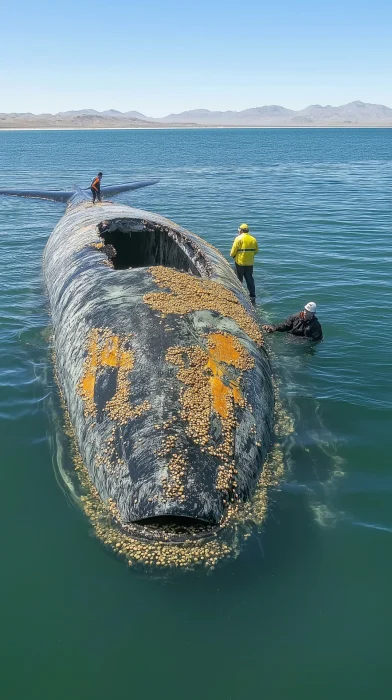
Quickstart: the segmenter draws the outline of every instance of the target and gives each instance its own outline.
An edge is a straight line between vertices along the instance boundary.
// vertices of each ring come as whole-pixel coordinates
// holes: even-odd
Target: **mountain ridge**
[[[135,110],[124,112],[114,109],[105,110],[101,112],[93,109],[72,110],[59,112],[55,114],[10,113],[0,113],[0,128],[139,128],[212,127],[254,127],[261,126],[280,127],[343,126],[392,126],[392,109],[384,105],[363,102],[358,100],[338,106],[326,105],[310,105],[300,110],[293,110],[277,105],[266,105],[238,111],[232,110],[221,111],[217,110],[199,109],[188,110],[180,113],[172,113],[163,117],[149,117]]]

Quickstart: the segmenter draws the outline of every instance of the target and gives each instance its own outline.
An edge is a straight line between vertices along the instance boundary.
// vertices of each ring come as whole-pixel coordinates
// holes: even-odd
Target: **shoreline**
[[[236,125],[186,125],[182,126],[128,127],[119,126],[95,127],[90,126],[86,127],[68,127],[64,126],[58,127],[4,127],[0,126],[0,132],[19,131],[129,131],[165,131],[213,129],[225,130],[230,129],[288,129],[293,130],[300,129],[392,129],[392,123],[390,124],[363,124],[347,125],[341,124],[333,125],[322,125],[318,124],[312,125],[248,125],[244,126]]]

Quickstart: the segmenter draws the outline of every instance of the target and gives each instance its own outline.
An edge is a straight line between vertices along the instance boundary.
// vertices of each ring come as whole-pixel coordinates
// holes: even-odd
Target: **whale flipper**
[[[137,182],[122,184],[103,186],[101,186],[101,194],[107,196],[111,196],[136,189],[142,188],[148,186],[155,184],[160,181],[156,179],[154,180],[149,180]]]
[[[43,199],[60,202],[67,202],[74,196],[75,192],[74,190],[69,191],[41,190],[17,189],[13,189],[0,189],[0,195],[12,196],[30,198],[34,198]]]
[[[41,199],[67,203],[74,199],[76,204],[80,200],[84,200],[91,197],[90,188],[81,189],[77,187],[75,189],[67,191],[22,189],[6,188],[8,189],[0,189],[0,195]],[[159,180],[148,180],[144,181],[105,186],[101,187],[101,195],[110,196],[156,184]]]

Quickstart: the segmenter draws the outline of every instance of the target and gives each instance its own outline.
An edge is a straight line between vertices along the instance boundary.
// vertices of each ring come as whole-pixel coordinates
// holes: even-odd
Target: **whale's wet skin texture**
[[[231,549],[216,537],[242,509],[246,519],[272,438],[274,402],[270,365],[253,309],[231,268],[219,252],[197,236],[158,215],[109,202],[94,205],[81,194],[72,198],[65,214],[52,233],[44,250],[43,267],[53,323],[53,342],[57,377],[79,452],[76,467],[84,487],[83,504],[101,539],[126,556],[129,563],[140,560],[163,565],[192,565],[203,560],[213,564]],[[196,550],[189,551],[189,544],[196,541]]]

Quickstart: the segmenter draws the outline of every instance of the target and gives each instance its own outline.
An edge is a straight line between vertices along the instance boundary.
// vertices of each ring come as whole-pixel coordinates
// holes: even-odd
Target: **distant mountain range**
[[[241,111],[212,111],[205,109],[197,109],[169,115],[161,118],[152,118],[135,111],[122,112],[112,109],[101,112],[91,109],[62,112],[55,114],[12,113],[8,114],[0,113],[0,128],[62,128],[142,128],[205,127],[280,127],[314,127],[321,126],[325,127],[342,126],[350,127],[369,126],[392,126],[392,109],[383,105],[355,101],[348,104],[335,107],[331,106],[312,105],[297,111],[274,105],[251,108]]]

